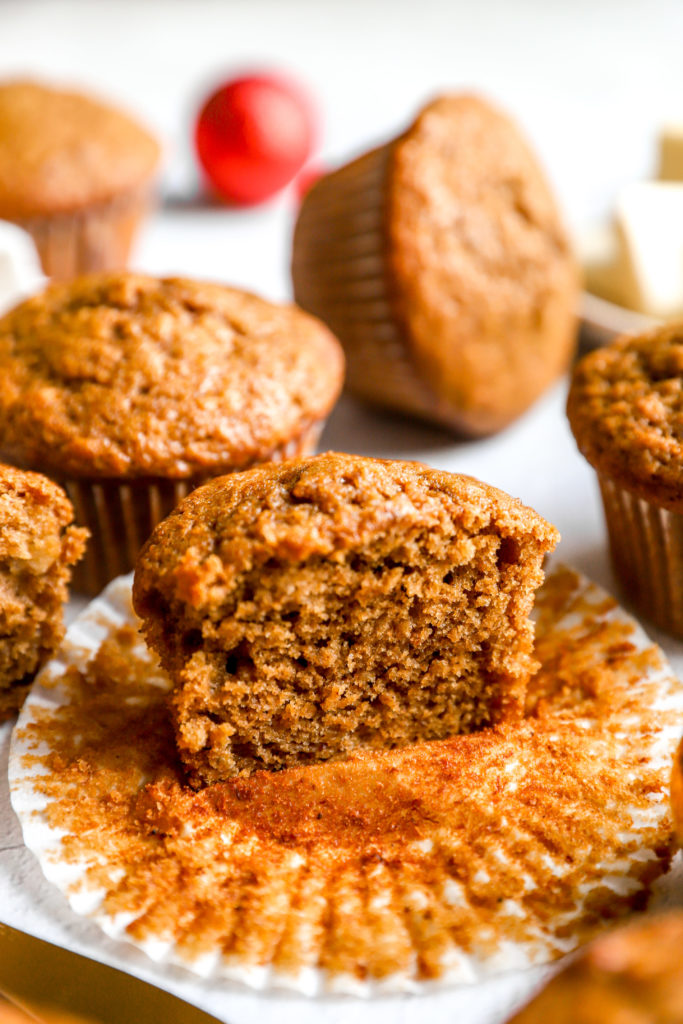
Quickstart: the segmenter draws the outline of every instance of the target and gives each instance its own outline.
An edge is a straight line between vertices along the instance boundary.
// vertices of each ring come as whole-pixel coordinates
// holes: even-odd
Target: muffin
[[[681,970],[681,949],[683,945],[683,912],[678,910],[631,924],[596,940],[564,970],[525,1008],[511,1019],[510,1024],[597,1024],[680,1024],[683,1020],[683,974]]]
[[[38,474],[0,464],[0,722],[19,710],[36,673],[58,647],[64,635],[63,612],[72,565],[80,558],[85,545],[86,531],[71,526],[73,509],[64,492],[53,482]]]
[[[466,435],[486,435],[501,429],[524,411],[568,366],[575,342],[575,309],[578,299],[576,267],[554,198],[536,159],[514,123],[483,100],[469,95],[450,95],[428,104],[405,134],[319,180],[303,200],[294,235],[292,269],[296,302],[327,322],[346,348],[349,389],[363,400],[431,420]]]
[[[683,323],[664,326],[637,337],[623,337],[608,347],[594,351],[582,359],[575,368],[568,401],[568,417],[579,448],[597,472],[604,505],[613,565],[624,592],[642,615],[672,634],[683,638]]]
[[[7,1002],[0,994],[0,1024],[35,1024],[39,1020],[45,1024],[93,1024],[80,1017],[76,1017],[71,1014],[66,1014],[59,1011],[45,1010],[43,1006],[38,1007],[32,1006],[32,1012],[28,1013],[21,1009],[17,1005]],[[36,1013],[40,1014],[39,1018]]]
[[[440,472],[421,465],[332,453],[213,480],[193,493],[154,532],[137,560],[133,594],[145,637],[175,684],[171,705],[179,751],[194,782],[210,782],[262,768],[275,769],[340,758],[357,748],[392,748],[464,732],[521,715],[527,682],[536,664],[532,656],[533,630],[528,615],[541,580],[543,556],[558,541],[557,531],[534,512],[503,493],[473,479]]]
[[[135,231],[150,205],[152,184],[161,152],[155,139],[130,116],[86,95],[55,89],[36,82],[19,80],[0,83],[0,218],[11,221],[26,229],[33,237],[46,275],[63,280],[84,272],[125,267]]]
[[[683,739],[677,749],[673,765],[671,781],[671,802],[675,833],[679,847],[683,847]]]
[[[53,285],[0,319],[0,453],[9,463],[43,471],[63,485],[74,504],[78,521],[90,529],[92,539],[74,585],[96,594],[109,579],[132,568],[137,553],[154,526],[201,480],[258,463],[313,450],[322,422],[338,396],[343,374],[343,357],[338,343],[322,324],[291,306],[279,307],[251,295],[221,285],[111,273]]]

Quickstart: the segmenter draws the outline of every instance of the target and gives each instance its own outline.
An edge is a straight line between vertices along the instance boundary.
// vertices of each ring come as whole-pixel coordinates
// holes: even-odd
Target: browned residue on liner
[[[67,861],[91,861],[82,885],[106,888],[105,911],[136,914],[127,931],[133,939],[172,938],[186,957],[216,950],[234,965],[266,964],[293,974],[306,965],[374,980],[401,971],[421,979],[440,977],[452,948],[481,956],[494,953],[504,941],[535,944],[538,960],[550,959],[597,932],[606,922],[644,903],[645,887],[669,865],[672,826],[667,813],[648,826],[634,820],[666,796],[670,765],[650,765],[646,754],[654,736],[676,713],[652,710],[658,696],[679,684],[647,677],[662,665],[657,647],[636,650],[630,623],[604,617],[615,605],[583,593],[573,572],[560,570],[539,593],[536,654],[543,665],[530,690],[525,721],[396,751],[360,753],[344,761],[235,779],[193,792],[184,782],[166,712],[166,695],[131,626],[114,631],[84,673],[71,668],[67,680],[70,704],[42,716],[26,730],[31,741],[48,743],[52,753],[34,757],[50,771],[34,783],[49,799],[49,824],[66,830],[59,855]],[[625,894],[610,887],[617,876],[633,883]],[[564,628],[557,617],[572,613]]]

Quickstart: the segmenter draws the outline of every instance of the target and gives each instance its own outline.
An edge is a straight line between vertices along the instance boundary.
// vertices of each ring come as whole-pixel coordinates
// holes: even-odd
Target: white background
[[[205,92],[223,78],[245,69],[284,69],[297,75],[312,88],[322,118],[319,159],[331,166],[405,126],[421,102],[443,88],[476,88],[515,114],[533,140],[553,180],[574,233],[607,215],[618,185],[652,170],[657,126],[664,120],[683,119],[683,3],[672,0],[515,0],[468,0],[464,2],[384,0],[232,0],[153,0],[0,0],[0,75],[29,74],[86,87],[129,107],[162,136],[166,147],[164,194],[193,195],[197,184],[188,141],[193,114]],[[552,520],[564,534],[559,556],[612,588],[600,510],[592,472],[577,454],[563,415],[564,383],[498,438],[459,444],[445,433],[367,411],[346,398],[332,417],[322,445],[348,451],[421,459],[447,469],[470,472],[517,495]],[[288,254],[295,199],[287,192],[264,207],[244,212],[203,208],[161,210],[141,234],[134,265],[158,273],[177,272],[240,284],[276,300],[289,297]],[[36,893],[35,929],[99,956],[121,956],[89,926],[79,925],[39,875],[13,824],[3,836],[0,814],[0,917],[21,924],[19,891]],[[418,1001],[384,1003],[368,1013],[346,1001],[315,1010],[290,999],[279,1010],[282,1021],[419,1020],[424,1013]],[[477,1022],[500,1019],[496,995],[467,991],[443,996],[428,1006],[431,1019]],[[228,1021],[252,1021],[266,1008],[255,996],[226,997],[221,1015]],[[182,994],[217,1009],[216,1001],[184,984]],[[144,963],[127,953],[121,962],[144,974]],[[509,996],[527,986],[523,979],[501,986]]]

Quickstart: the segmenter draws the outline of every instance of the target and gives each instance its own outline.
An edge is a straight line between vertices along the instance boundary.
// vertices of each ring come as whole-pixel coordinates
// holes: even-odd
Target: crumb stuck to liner
[[[198,486],[208,480],[208,476],[189,480],[156,478],[133,479],[129,481],[73,479],[60,481],[74,506],[76,521],[89,529],[91,535],[84,557],[73,571],[73,590],[92,596],[98,595],[111,580],[132,570],[139,551],[157,524],[174,510],[177,504]],[[277,462],[300,455],[313,454],[324,424],[320,422],[311,426],[299,437],[271,453],[270,460]]]
[[[193,791],[184,784],[165,707],[169,684],[140,641],[130,607],[130,579],[117,580],[73,625],[60,657],[43,672],[14,733],[10,762],[11,800],[44,873],[66,895],[74,911],[93,917],[110,936],[132,942],[158,961],[181,964],[203,977],[238,981],[261,990],[284,986],[306,994],[349,992],[362,996],[484,979],[501,971],[556,959],[646,900],[648,885],[669,867],[672,843],[668,790],[672,756],[679,737],[683,693],[660,652],[609,596],[568,569],[552,573],[537,599],[536,655],[542,666],[529,694],[525,721],[391,752],[358,754],[345,761],[241,778]]]

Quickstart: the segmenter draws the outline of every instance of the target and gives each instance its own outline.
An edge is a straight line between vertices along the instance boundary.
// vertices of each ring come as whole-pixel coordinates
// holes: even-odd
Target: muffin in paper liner
[[[497,432],[526,410],[567,367],[575,344],[575,307],[578,301],[578,273],[553,196],[533,153],[512,121],[479,97],[467,95],[440,96],[422,109],[408,131],[318,180],[302,201],[293,239],[292,274],[296,302],[328,323],[345,348],[348,362],[347,387],[365,401],[432,421],[465,435],[478,436]]]
[[[347,357],[347,386],[360,398],[421,417],[449,424],[453,418],[447,406],[421,376],[393,312],[389,296],[390,283],[384,254],[386,213],[385,187],[392,150],[392,145],[385,145],[344,166],[331,177],[329,190],[321,188],[307,197],[308,208],[298,220],[296,229],[293,270],[297,300],[306,308],[314,310],[332,326],[343,343]],[[309,258],[318,268],[312,273],[307,264]],[[320,222],[325,219],[326,231],[321,233]]]
[[[76,591],[95,596],[115,577],[128,573],[133,569],[137,555],[157,523],[170,514],[179,502],[196,487],[210,479],[208,475],[191,479],[142,478],[125,481],[98,479],[69,479],[61,481],[74,507],[78,523],[89,528],[91,538],[84,556],[73,572],[73,586]],[[302,435],[270,453],[270,462],[314,453],[324,422],[311,425]]]
[[[578,448],[596,472],[602,496],[613,566],[624,594],[639,614],[674,636],[683,639],[683,491],[681,487],[683,392],[683,323],[670,322],[638,336],[623,336],[609,345],[586,354],[574,367],[567,403],[567,414]]]
[[[157,278],[124,271],[85,275],[67,283],[55,283],[10,311],[0,320],[0,452],[7,463],[42,471],[65,487],[77,511],[77,521],[90,530],[92,541],[73,586],[94,596],[112,577],[131,570],[138,550],[153,528],[192,489],[209,478],[312,451],[324,422],[341,390],[344,369],[341,346],[324,325],[290,304],[276,304],[227,285],[179,278]]]
[[[234,980],[259,989],[284,987],[309,995],[332,991],[366,996],[484,979],[504,970],[552,961],[647,900],[648,885],[667,870],[673,846],[668,791],[672,757],[679,736],[683,691],[659,650],[607,594],[568,568],[550,574],[536,601],[536,654],[542,666],[530,689],[524,721],[384,753],[361,752],[344,761],[242,777],[193,791],[183,780],[165,707],[169,684],[140,640],[130,605],[130,578],[115,580],[72,626],[60,655],[40,675],[13,735],[9,769],[12,804],[21,821],[25,842],[76,912],[94,918],[108,935],[134,943],[157,961],[179,964],[205,978]]]
[[[40,217],[36,216],[15,222],[30,234],[33,240],[46,276],[58,280],[67,280],[83,273],[126,268],[131,249],[139,228],[154,206],[155,200],[153,191],[148,185],[105,202],[97,203],[75,211]]]
[[[136,230],[151,209],[161,150],[156,138],[133,116],[95,96],[30,79],[14,78],[0,82],[0,217],[23,227],[32,235],[46,276],[63,281],[84,273],[125,267]]]
[[[624,592],[636,609],[655,625],[673,635],[683,638],[683,577],[680,572],[683,561],[683,517],[679,512],[668,510],[630,492],[607,477],[598,476],[608,532],[613,565]]]

